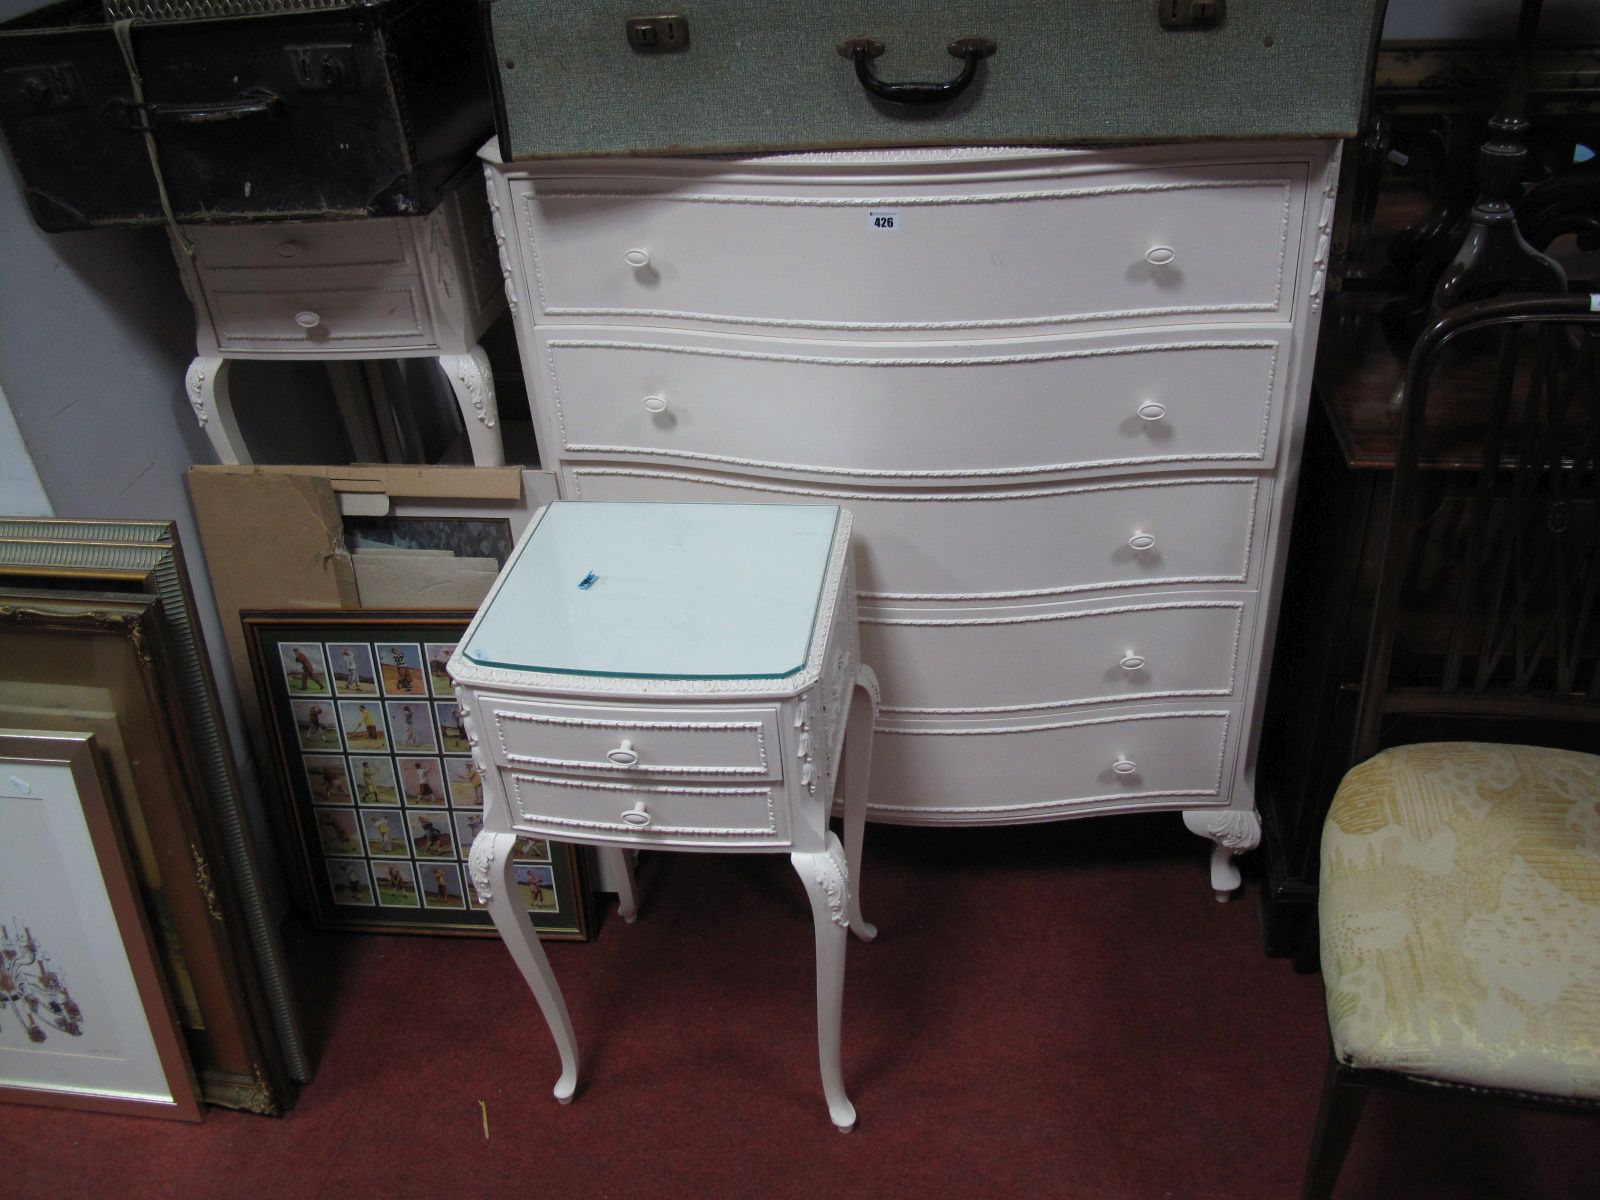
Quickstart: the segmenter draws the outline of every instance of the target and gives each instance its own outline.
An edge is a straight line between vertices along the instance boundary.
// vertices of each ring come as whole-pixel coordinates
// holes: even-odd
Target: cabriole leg
[[[498,424],[497,402],[492,373],[487,355],[481,346],[475,346],[465,355],[441,355],[438,360],[455,394],[468,437],[473,464],[477,466],[502,466],[505,462],[503,442]]]
[[[1226,902],[1241,884],[1241,875],[1233,860],[1235,855],[1254,848],[1259,844],[1261,828],[1259,815],[1254,810],[1185,810],[1182,815],[1185,824],[1193,834],[1210,839],[1215,843],[1210,862],[1211,884],[1218,902]]]
[[[186,372],[186,391],[198,422],[208,437],[222,464],[248,464],[252,461],[234,414],[228,380],[229,360],[221,357],[195,357]]]
[[[842,847],[837,837],[828,833],[826,851],[816,853],[792,852],[791,862],[807,890],[813,913],[817,966],[818,1044],[822,1081],[831,1119],[842,1132],[849,1132],[855,1126],[856,1112],[844,1089],[841,1061],[841,1033],[847,921],[846,910],[849,880]]]
[[[863,919],[860,902],[865,817],[875,725],[880,697],[878,681],[870,667],[862,666],[852,695],[845,737],[843,817],[845,859],[848,866],[849,900],[847,911],[850,928],[860,940],[871,941],[878,935],[875,927]]]
[[[568,1011],[528,912],[517,902],[512,857],[516,838],[513,834],[482,832],[473,841],[469,863],[473,886],[535,997],[556,1043],[563,1069],[553,1091],[558,1102],[570,1103],[575,1091],[578,1061],[576,1039]]]
[[[626,849],[612,846],[597,847],[601,890],[612,890],[618,895],[618,913],[627,924],[636,921],[638,910],[638,899],[632,853]]]

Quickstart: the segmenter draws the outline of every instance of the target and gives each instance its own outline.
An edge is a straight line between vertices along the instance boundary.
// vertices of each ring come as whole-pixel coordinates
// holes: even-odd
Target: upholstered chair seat
[[[1443,742],[1389,748],[1348,771],[1332,803],[1323,834],[1319,905],[1322,962],[1335,1058],[1343,1065],[1447,1082],[1578,1099],[1600,1099],[1600,756],[1519,745]]]

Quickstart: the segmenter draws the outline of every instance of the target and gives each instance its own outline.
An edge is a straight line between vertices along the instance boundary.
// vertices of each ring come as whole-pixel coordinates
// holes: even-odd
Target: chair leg
[[[1370,1089],[1357,1073],[1342,1065],[1330,1054],[1313,1138],[1300,1200],[1327,1200],[1331,1197]]]

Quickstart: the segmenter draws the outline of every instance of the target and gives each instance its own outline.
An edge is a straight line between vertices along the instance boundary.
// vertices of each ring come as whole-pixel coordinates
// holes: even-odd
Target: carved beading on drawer
[[[1175,340],[1147,333],[1136,339],[1043,338],[975,354],[974,344],[816,342],[803,352],[787,341],[598,327],[561,327],[540,333],[551,411],[565,452],[572,457],[656,458],[747,473],[966,484],[1036,475],[1189,465],[1270,466],[1275,456],[1275,415],[1281,408],[1283,333]],[[948,434],[982,412],[983,436],[960,442]],[[780,445],[770,435],[775,427],[785,430]]]
[[[1185,598],[1166,594],[1118,605],[1078,604],[1043,610],[1032,604],[979,609],[955,608],[936,613],[874,608],[860,614],[865,658],[879,671],[884,687],[883,713],[888,716],[975,716],[1085,707],[1110,703],[1145,704],[1157,701],[1233,697],[1241,686],[1240,651],[1248,617],[1253,617],[1254,594],[1195,593]],[[993,662],[1012,670],[993,670]]]
[[[677,712],[644,706],[633,708],[568,705],[487,698],[482,703],[491,756],[504,766],[613,775],[622,774],[772,779],[781,776],[775,708],[736,708],[700,715],[690,705]]]
[[[787,810],[779,801],[778,787],[729,787],[632,784],[585,778],[537,775],[505,770],[503,774],[510,797],[512,821],[519,831],[598,838],[609,835],[631,842],[654,839],[780,845],[788,843]],[[629,820],[625,814],[642,813],[650,818],[643,822]]]
[[[803,498],[850,507],[863,545],[858,578],[862,600],[880,602],[931,602],[1061,596],[1104,590],[1202,584],[1252,587],[1255,532],[1260,500],[1271,481],[1255,475],[1144,477],[1123,481],[995,490],[861,490],[669,471],[578,464],[564,472],[569,494],[577,499],[796,502]],[[1132,549],[1127,542],[1142,532],[1158,542],[1146,553]]]
[[[618,318],[627,322],[739,325],[792,332],[826,329],[896,333],[1011,329],[1081,323],[1166,323],[1203,316],[1212,321],[1286,319],[1293,300],[1283,284],[1305,184],[1294,164],[1272,164],[1145,172],[1134,170],[1069,177],[1052,186],[1033,180],[973,182],[969,191],[940,191],[929,181],[838,184],[826,194],[796,194],[764,179],[771,191],[667,189],[650,180],[575,180],[538,176],[512,184],[514,201],[527,231],[532,274],[544,319]],[[905,210],[894,235],[874,231],[870,214],[886,209]],[[852,287],[839,287],[839,259],[852,261]],[[729,248],[737,246],[740,269],[728,271]]]
[[[1094,711],[1072,720],[880,722],[875,752],[875,789],[868,810],[878,819],[894,821],[909,816],[952,823],[1042,820],[1079,811],[1107,812],[1156,808],[1184,808],[1226,804],[1224,785],[1232,752],[1237,709],[1230,706],[1213,709],[1153,709],[1132,713]],[[986,796],[1006,797],[985,804]]]

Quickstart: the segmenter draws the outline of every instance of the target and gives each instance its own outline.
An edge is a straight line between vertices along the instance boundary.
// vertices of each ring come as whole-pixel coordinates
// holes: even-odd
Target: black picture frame
[[[482,807],[482,782],[460,729],[451,722],[453,688],[442,664],[466,629],[473,613],[411,610],[306,610],[242,611],[245,637],[275,766],[283,822],[297,868],[296,897],[310,921],[319,929],[497,936],[487,911],[478,906],[465,865]],[[524,868],[530,913],[542,940],[588,941],[593,935],[593,907],[582,855],[570,844],[530,838]]]

